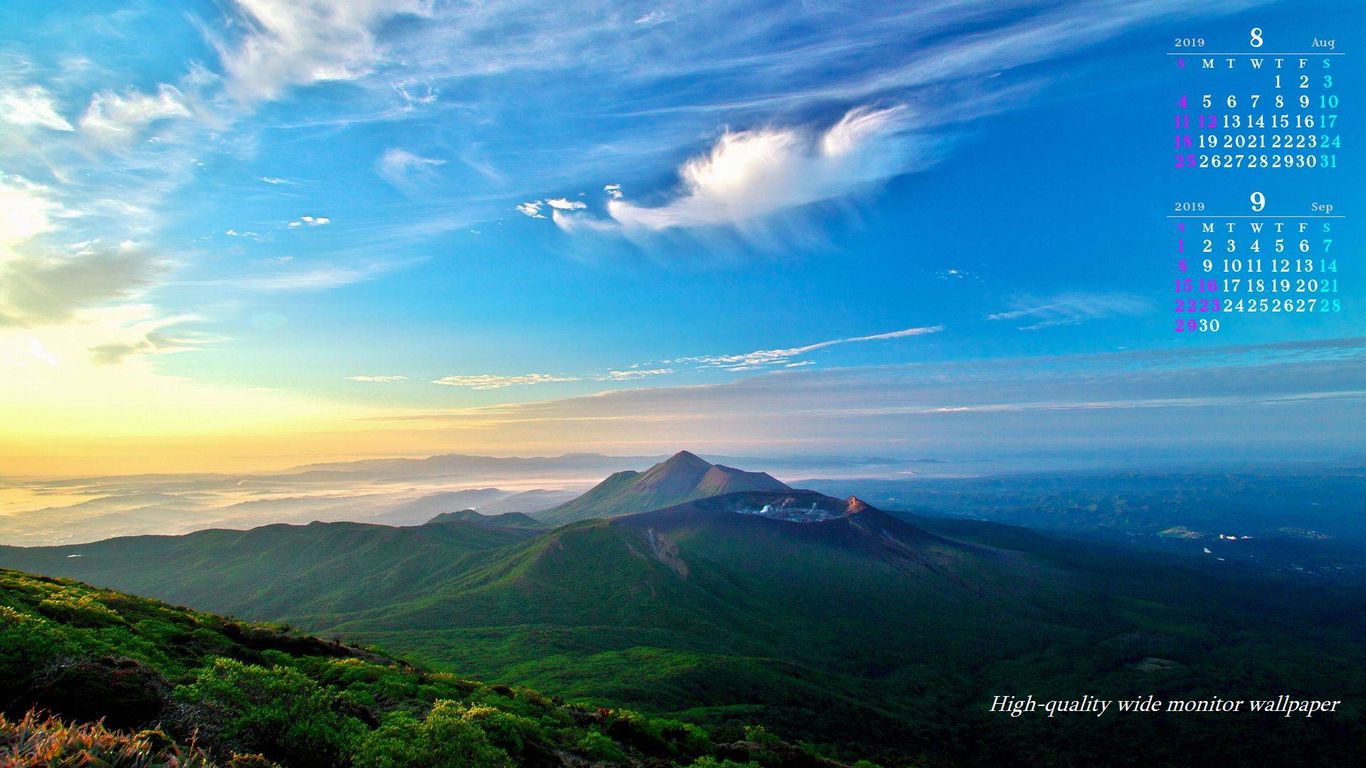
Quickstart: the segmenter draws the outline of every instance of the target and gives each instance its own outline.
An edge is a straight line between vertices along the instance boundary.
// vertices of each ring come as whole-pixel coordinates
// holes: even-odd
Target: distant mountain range
[[[710,463],[687,451],[682,451],[642,472],[628,470],[615,473],[581,496],[563,504],[535,513],[535,517],[543,522],[557,524],[595,518],[607,518],[659,509],[700,498],[747,491],[781,492],[791,490],[788,486],[765,473],[744,471]]]
[[[1048,764],[1024,759],[1047,742],[1071,756],[1112,754],[1117,737],[1141,764],[1176,764],[1214,740],[1232,763],[1252,761],[1291,738],[1300,754],[1329,765],[1362,735],[1361,715],[1287,722],[1263,729],[1253,720],[1180,718],[1094,722],[1020,721],[1007,728],[986,709],[996,693],[1047,696],[1217,693],[1226,697],[1292,689],[1347,701],[1366,691],[1362,593],[1237,579],[1113,547],[1071,542],[992,523],[892,515],[852,496],[842,499],[790,488],[765,474],[717,466],[684,451],[644,472],[618,472],[576,500],[531,519],[450,508],[411,528],[336,522],[126,538],[66,547],[0,549],[0,565],[86,581],[216,612],[291,623],[412,655],[444,669],[605,705],[627,704],[714,725],[742,716],[764,722],[782,734],[880,756],[887,764],[982,765]]]

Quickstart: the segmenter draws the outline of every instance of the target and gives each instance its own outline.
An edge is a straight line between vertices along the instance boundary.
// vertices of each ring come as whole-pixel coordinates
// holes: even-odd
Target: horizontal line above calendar
[[[1222,52],[1211,52],[1192,50],[1185,51],[1165,52],[1166,56],[1189,56],[1193,57],[1206,56],[1257,56],[1270,58],[1275,57],[1304,56],[1345,56],[1347,52],[1329,52],[1325,51],[1307,52],[1254,52],[1244,53]]]
[[[1265,219],[1345,219],[1346,215],[1296,215],[1292,214],[1280,215],[1273,214],[1231,215],[1223,215],[1207,213],[1179,215],[1167,215],[1166,218],[1197,218],[1219,219],[1240,218]]]

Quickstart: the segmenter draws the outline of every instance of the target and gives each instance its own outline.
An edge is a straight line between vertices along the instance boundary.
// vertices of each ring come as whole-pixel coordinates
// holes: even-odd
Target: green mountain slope
[[[699,498],[748,491],[786,491],[789,487],[765,473],[744,471],[710,463],[687,451],[681,451],[665,461],[655,465],[644,472],[626,471],[615,473],[581,496],[569,502],[534,514],[536,518],[546,523],[559,524],[588,519],[613,517],[659,509]]]
[[[509,512],[491,515],[482,514],[472,509],[466,509],[461,511],[443,512],[433,517],[425,524],[461,522],[466,522],[494,528],[542,527],[542,524],[527,514],[516,512]]]
[[[248,559],[241,551],[201,549],[193,569],[175,565],[176,539],[127,539],[77,547],[0,552],[0,565],[21,554],[34,569],[60,574],[87,568],[87,579],[114,586],[134,578],[157,587],[153,595],[208,608],[223,604],[413,654],[442,669],[509,684],[524,684],[605,706],[634,706],[718,728],[737,717],[762,723],[788,738],[810,740],[847,757],[872,753],[888,764],[961,765],[1178,764],[1213,739],[1235,763],[1294,748],[1307,764],[1334,765],[1363,734],[1360,708],[1313,720],[1162,718],[1093,721],[1002,718],[986,711],[995,694],[1055,697],[1143,695],[1251,697],[1293,692],[1357,702],[1366,688],[1362,593],[1360,589],[1254,581],[1104,546],[1068,542],[997,524],[892,517],[858,501],[789,490],[725,494],[646,513],[569,524],[552,530],[496,528],[460,520],[421,527],[452,526],[453,532],[324,526],[284,527],[292,541]],[[319,539],[350,536],[355,557],[336,552],[299,587],[307,601],[249,607],[263,582],[287,592],[275,569]],[[388,555],[394,574],[367,560],[372,552],[448,536],[458,542],[416,560]],[[1110,760],[1114,742],[1126,745],[1124,760]],[[90,547],[107,547],[101,558],[86,559]]]
[[[42,548],[0,548],[0,564],[13,568],[76,578],[123,590],[163,598],[217,612],[259,618],[282,618],[314,625],[325,623],[330,617],[405,599],[461,571],[464,561],[475,552],[505,546],[535,536],[536,530],[515,516],[510,527],[497,525],[500,517],[472,519],[458,515],[452,518],[440,517],[428,525],[398,528],[360,523],[314,523],[304,526],[277,524],[244,531],[208,530],[181,536],[148,536],[117,538],[89,544]]]
[[[372,650],[297,634],[276,626],[243,623],[77,583],[0,570],[0,763],[6,765],[233,766],[308,768],[496,768],[500,766],[689,766],[716,768],[719,760],[798,768],[838,768],[839,764],[781,742],[759,729],[733,729],[729,743],[689,724],[647,717],[632,711],[568,705],[529,689],[489,686],[415,666]],[[27,714],[40,709],[69,722]]]

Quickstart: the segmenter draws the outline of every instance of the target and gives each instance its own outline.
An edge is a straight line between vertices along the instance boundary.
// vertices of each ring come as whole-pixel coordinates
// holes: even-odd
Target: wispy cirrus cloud
[[[72,132],[75,128],[66,119],[59,114],[53,97],[44,87],[36,85],[0,89],[0,120],[18,126],[37,126],[56,131]]]
[[[390,148],[384,152],[376,164],[376,172],[385,180],[395,187],[406,192],[414,190],[417,185],[433,181],[435,177],[435,170],[446,163],[444,159],[424,157],[400,148]]]
[[[170,317],[158,317],[139,323],[135,329],[136,334],[129,339],[97,345],[89,349],[92,361],[99,366],[119,365],[132,356],[146,354],[164,354],[197,350],[223,339],[208,334],[183,329],[178,327],[201,320],[198,316],[186,315]]]
[[[78,121],[82,132],[98,141],[109,144],[130,142],[138,138],[144,128],[157,121],[191,117],[191,112],[185,103],[183,95],[176,87],[162,83],[154,95],[133,91],[122,93],[107,91],[94,94],[87,108]]]
[[[582,380],[581,377],[536,373],[510,375],[485,374],[448,376],[433,380],[435,384],[446,386],[467,388],[475,390],[491,390],[517,386],[575,382]]]
[[[870,335],[829,340],[792,348],[760,350],[741,354],[685,357],[653,364],[637,364],[629,367],[610,369],[604,372],[577,374],[544,374],[500,375],[488,374],[448,376],[435,380],[435,384],[481,390],[490,390],[523,385],[569,383],[588,381],[619,383],[633,382],[675,375],[678,370],[674,366],[690,365],[701,371],[724,371],[733,373],[781,368],[798,368],[811,365],[814,361],[796,359],[804,355],[834,346],[900,339],[941,332],[944,326],[926,326]]]
[[[476,435],[496,431],[499,440],[545,451],[575,449],[618,450],[629,447],[696,445],[705,450],[772,450],[779,445],[807,452],[863,450],[894,455],[930,455],[1001,462],[1016,457],[1072,453],[1089,461],[1104,458],[1131,469],[1139,460],[1170,461],[1170,434],[1187,434],[1192,447],[1238,457],[1283,460],[1289,455],[1317,460],[1339,454],[1366,426],[1366,339],[1352,338],[1238,347],[1148,350],[1088,355],[1016,357],[990,360],[925,362],[906,365],[770,372],[717,384],[623,389],[593,395],[427,413],[404,413],[403,418]],[[1245,435],[1249,418],[1266,427],[1264,438],[1249,445]],[[1189,432],[1193,409],[1199,409],[1201,430]]]
[[[217,286],[234,287],[247,291],[273,292],[318,291],[368,281],[407,265],[403,263],[365,262],[348,263],[315,262],[299,265],[295,268],[245,276],[227,281],[216,281],[208,284]]]
[[[631,381],[660,376],[672,375],[676,371],[671,368],[629,368],[620,370],[612,370],[604,374],[594,376],[595,380],[606,381]]]
[[[238,14],[236,39],[214,35],[213,40],[228,79],[228,90],[239,99],[250,101],[276,98],[289,87],[331,81],[360,79],[372,73],[386,57],[383,49],[377,41],[376,27],[398,15],[428,15],[432,4],[418,0],[359,0],[338,4],[307,0],[232,0]]]
[[[1151,301],[1141,296],[1119,292],[1070,292],[1042,298],[1024,296],[1015,300],[1013,309],[987,315],[986,319],[992,321],[1021,321],[1019,329],[1028,331],[1077,324],[1092,320],[1115,316],[1135,316],[1145,314],[1152,309]]]
[[[346,377],[350,381],[364,383],[396,383],[406,381],[409,377],[401,375],[355,375]]]
[[[907,338],[943,332],[944,325],[909,328],[885,333],[829,340],[797,347],[760,350],[738,354],[698,356],[681,358],[667,362],[679,364],[695,364],[704,369],[711,368],[732,371],[740,371],[783,366],[790,367],[809,364],[811,361],[801,361],[797,358],[815,351],[835,346]]]

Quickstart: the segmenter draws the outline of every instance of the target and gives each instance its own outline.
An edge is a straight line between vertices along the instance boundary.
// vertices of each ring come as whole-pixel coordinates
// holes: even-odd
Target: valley
[[[1197,560],[1092,541],[1069,540],[1003,524],[887,513],[864,501],[778,486],[708,495],[698,482],[719,472],[691,454],[681,454],[643,473],[613,476],[585,496],[607,500],[616,515],[551,525],[538,516],[451,511],[415,527],[326,522],[131,538],[53,548],[0,548],[0,566],[67,577],[219,613],[286,623],[320,634],[376,645],[460,675],[511,685],[531,685],[595,705],[636,707],[717,728],[742,717],[844,756],[871,756],[888,764],[997,765],[1051,728],[1077,750],[1096,749],[1133,722],[1087,728],[1074,723],[1000,722],[988,713],[991,697],[1006,691],[1063,696],[1074,690],[1120,698],[1150,691],[1263,695],[1291,689],[1347,700],[1362,689],[1364,592],[1350,584],[1318,589],[1312,601],[1304,584],[1241,580]],[[1264,729],[1233,720],[1217,725],[1253,753],[1290,738],[1329,757],[1361,723],[1346,712],[1329,729],[1322,720]],[[1210,724],[1163,720],[1165,750],[1191,748],[1208,735]],[[682,498],[666,507],[627,514],[626,507]]]

